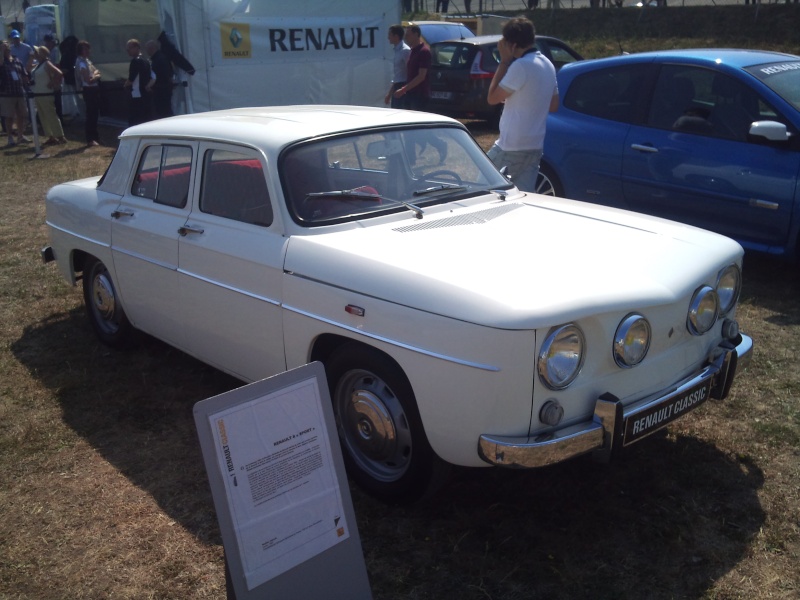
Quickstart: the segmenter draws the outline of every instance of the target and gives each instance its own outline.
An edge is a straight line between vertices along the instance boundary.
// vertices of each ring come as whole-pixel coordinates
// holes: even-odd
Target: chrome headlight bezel
[[[719,318],[720,308],[719,298],[715,289],[708,285],[704,285],[697,289],[692,298],[687,318],[687,328],[692,335],[700,336],[710,331]]]
[[[538,358],[537,368],[540,379],[545,386],[552,390],[562,390],[569,386],[576,378],[580,372],[584,362],[586,342],[582,330],[575,323],[568,323],[551,329],[541,347]]]
[[[737,264],[731,264],[720,271],[717,278],[716,289],[720,305],[720,315],[726,315],[735,307],[740,297],[742,282],[741,270]]]
[[[621,321],[615,333],[613,344],[613,354],[616,364],[622,368],[631,368],[641,363],[648,353],[652,337],[652,329],[648,321],[643,315],[636,313],[631,313]]]

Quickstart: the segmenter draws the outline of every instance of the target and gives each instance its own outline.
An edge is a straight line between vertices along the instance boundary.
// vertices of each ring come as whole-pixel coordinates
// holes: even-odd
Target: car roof
[[[486,35],[476,36],[459,39],[449,40],[438,42],[435,44],[431,44],[432,46],[444,43],[448,43],[457,42],[466,44],[479,45],[496,44],[503,36],[499,34],[492,34],[490,35]],[[538,40],[556,40],[558,39],[550,36],[536,34],[535,38]]]
[[[120,137],[160,137],[194,139],[203,139],[240,142],[271,149],[278,149],[293,142],[314,137],[369,128],[411,124],[423,124],[440,123],[446,125],[461,125],[453,119],[433,114],[414,111],[358,106],[334,105],[295,105],[291,106],[258,107],[240,108],[177,116],[136,125],[125,130]]]
[[[799,56],[777,52],[761,50],[710,48],[701,49],[678,49],[646,52],[615,56],[570,64],[568,73],[572,73],[579,69],[591,70],[605,66],[612,66],[616,64],[623,64],[645,62],[668,62],[672,60],[686,61],[701,65],[715,66],[721,64],[740,69],[762,64],[786,60],[800,60]]]

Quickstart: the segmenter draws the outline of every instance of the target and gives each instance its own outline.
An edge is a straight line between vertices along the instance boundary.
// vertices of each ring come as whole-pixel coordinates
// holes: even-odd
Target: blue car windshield
[[[787,61],[783,62],[770,63],[747,68],[746,70],[760,80],[777,94],[792,105],[795,109],[800,110],[800,61]]]

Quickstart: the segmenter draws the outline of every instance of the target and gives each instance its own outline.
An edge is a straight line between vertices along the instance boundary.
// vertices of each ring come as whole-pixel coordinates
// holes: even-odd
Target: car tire
[[[133,339],[133,328],[128,319],[121,304],[114,284],[106,266],[98,258],[90,257],[86,261],[83,267],[83,289],[85,306],[90,323],[100,341],[107,345],[118,348],[123,348],[129,346]]]
[[[346,467],[351,478],[369,494],[385,502],[403,504],[416,502],[433,494],[446,477],[448,465],[435,454],[427,440],[411,386],[401,369],[387,356],[373,349],[357,344],[347,344],[338,349],[325,364],[337,429]]]
[[[563,187],[552,168],[543,161],[540,165],[539,174],[537,178],[536,188],[535,192],[544,195],[562,197],[564,196]]]

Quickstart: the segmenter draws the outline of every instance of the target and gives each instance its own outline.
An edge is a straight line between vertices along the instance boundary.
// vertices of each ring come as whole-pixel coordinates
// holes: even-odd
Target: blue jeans
[[[540,161],[543,155],[543,150],[505,151],[494,144],[487,154],[498,169],[504,166],[508,168],[507,174],[511,177],[514,184],[522,191],[535,192],[539,169]]]

